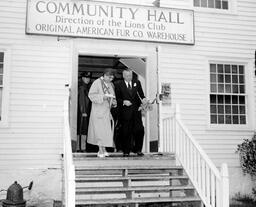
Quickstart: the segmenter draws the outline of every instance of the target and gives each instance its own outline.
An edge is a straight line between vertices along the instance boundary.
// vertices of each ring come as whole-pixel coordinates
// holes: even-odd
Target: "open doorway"
[[[90,73],[90,81],[91,83],[102,75],[105,68],[110,68],[114,69],[116,73],[115,78],[113,81],[114,83],[117,81],[122,79],[122,71],[127,68],[131,68],[133,71],[133,76],[139,79],[141,83],[144,92],[147,97],[149,96],[146,89],[146,59],[138,57],[130,57],[108,56],[97,56],[79,55],[78,60],[77,86],[77,91],[79,91],[79,86],[81,85],[82,81],[81,75],[84,73]],[[86,140],[86,137],[82,137],[80,126],[84,124],[78,111],[76,120],[77,122],[76,126],[77,128],[77,139],[76,150],[78,151],[82,150],[86,152],[97,152],[98,150],[97,146],[88,145],[88,144],[84,145],[84,140]],[[154,133],[153,137],[156,138],[157,130],[156,128],[158,123],[154,122],[153,124],[151,118],[147,117],[143,117],[143,119],[145,130],[144,144],[145,145],[149,145],[149,143],[153,143],[151,139]],[[115,149],[107,149],[110,151],[115,151]],[[144,146],[144,150],[145,150],[145,146]]]

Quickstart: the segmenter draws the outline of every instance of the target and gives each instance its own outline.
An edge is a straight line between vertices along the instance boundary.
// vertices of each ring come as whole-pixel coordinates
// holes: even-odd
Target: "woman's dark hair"
[[[114,77],[115,73],[115,70],[111,68],[106,68],[103,73],[103,75],[109,75],[107,76],[113,75]]]

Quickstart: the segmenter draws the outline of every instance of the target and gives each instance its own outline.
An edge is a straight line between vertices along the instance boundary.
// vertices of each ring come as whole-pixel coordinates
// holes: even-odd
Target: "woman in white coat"
[[[110,156],[107,152],[105,147],[113,147],[114,145],[113,137],[114,133],[114,122],[110,111],[111,107],[116,107],[117,103],[115,97],[114,86],[112,82],[114,75],[114,70],[107,67],[104,71],[103,76],[95,80],[91,86],[90,90],[88,95],[92,103],[92,105],[89,123],[88,136],[88,143],[99,146],[99,150],[97,156],[100,157]]]

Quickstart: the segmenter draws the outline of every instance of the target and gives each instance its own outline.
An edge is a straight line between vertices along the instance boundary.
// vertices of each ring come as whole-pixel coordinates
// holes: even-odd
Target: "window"
[[[246,115],[247,111],[246,106],[246,99],[245,76],[245,69],[244,65],[222,64],[210,64],[210,123],[212,124],[243,125],[247,124],[247,119]]]
[[[4,53],[2,52],[0,52],[0,122],[2,119],[2,114],[3,108],[2,110],[3,95],[3,74],[4,70],[3,72],[4,68]]]
[[[10,49],[6,48],[1,48],[0,46],[0,127],[8,127],[8,117],[9,109],[8,111],[9,103],[9,76],[9,70],[8,70],[10,62]]]
[[[197,7],[201,7],[210,8],[219,9],[228,10],[229,8],[229,0],[194,0],[194,6]]]

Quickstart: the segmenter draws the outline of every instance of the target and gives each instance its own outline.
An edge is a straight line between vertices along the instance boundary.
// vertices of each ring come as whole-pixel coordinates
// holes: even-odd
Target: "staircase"
[[[116,153],[106,158],[97,158],[95,154],[77,153],[73,154],[76,178],[76,207],[93,206],[166,206],[189,207],[201,207],[201,201],[183,169],[180,165],[177,165],[174,154],[147,154],[142,157],[131,156],[129,157],[122,157],[122,155]]]

